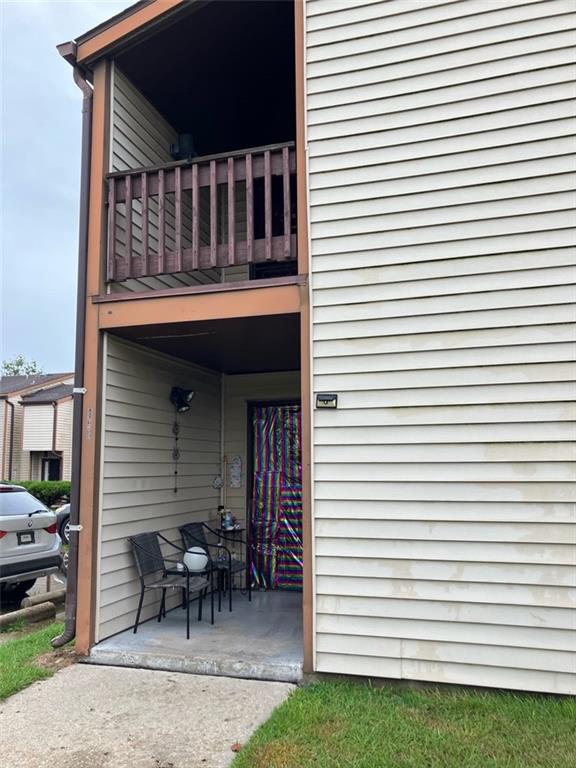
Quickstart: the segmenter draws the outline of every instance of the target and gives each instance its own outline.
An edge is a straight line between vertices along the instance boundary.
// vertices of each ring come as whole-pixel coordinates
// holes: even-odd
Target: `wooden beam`
[[[158,291],[153,292],[132,294],[130,300],[106,300],[108,296],[100,296],[95,304],[99,315],[99,326],[101,330],[111,330],[117,328],[192,321],[211,320],[299,313],[301,305],[301,286],[295,282],[291,284],[263,287],[250,287],[237,290],[209,291],[192,295],[184,289],[171,291],[169,295],[158,296]]]
[[[83,400],[82,458],[80,484],[80,522],[82,530],[79,536],[77,593],[78,597],[76,628],[76,651],[87,654],[95,638],[96,594],[98,543],[101,396],[102,376],[102,335],[99,330],[98,309],[89,298],[101,292],[104,284],[105,218],[105,189],[104,180],[108,160],[109,122],[108,115],[110,86],[109,63],[103,60],[94,71],[90,198],[88,230],[87,279],[87,294],[85,330],[84,383],[86,390]]]
[[[310,288],[307,283],[301,287],[301,396],[302,418],[302,526],[303,548],[303,669],[305,673],[312,673],[315,667],[314,606],[314,561],[312,466],[313,449],[312,430],[312,379],[311,346],[312,340],[310,298]],[[306,145],[305,58],[304,32],[305,28],[305,13],[304,0],[294,0],[295,41],[296,123],[297,239],[298,274],[305,275],[309,273],[307,178]]]

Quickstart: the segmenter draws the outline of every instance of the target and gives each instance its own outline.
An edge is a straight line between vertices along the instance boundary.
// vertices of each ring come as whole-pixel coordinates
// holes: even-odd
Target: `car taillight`
[[[57,522],[56,522],[51,525],[43,529],[50,534],[54,534],[57,533],[58,527]]]
[[[5,535],[6,537],[7,532],[5,531],[0,530],[0,539],[2,539]]]

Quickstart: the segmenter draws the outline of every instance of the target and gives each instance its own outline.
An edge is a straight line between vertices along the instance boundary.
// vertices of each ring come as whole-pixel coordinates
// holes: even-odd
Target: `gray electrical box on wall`
[[[338,395],[336,394],[321,393],[316,395],[316,408],[326,408],[337,409]]]

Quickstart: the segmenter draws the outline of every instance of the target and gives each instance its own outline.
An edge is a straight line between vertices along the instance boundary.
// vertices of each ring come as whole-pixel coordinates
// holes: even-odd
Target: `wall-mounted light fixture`
[[[338,404],[338,395],[334,393],[320,393],[316,395],[316,408],[321,409],[333,409],[337,408]]]
[[[195,395],[195,391],[191,390],[187,390],[176,386],[172,388],[170,395],[170,401],[174,406],[178,413],[184,413],[190,409],[190,403]]]

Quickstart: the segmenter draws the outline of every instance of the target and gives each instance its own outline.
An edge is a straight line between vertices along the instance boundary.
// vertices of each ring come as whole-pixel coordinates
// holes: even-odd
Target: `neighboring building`
[[[276,502],[301,515],[303,562],[304,670],[563,693],[576,693],[573,366],[574,354],[574,8],[572,0],[420,0],[308,0],[301,2],[194,2],[145,0],[59,50],[93,86],[90,194],[81,202],[87,224],[85,330],[78,340],[84,356],[80,505],[81,519],[77,647],[82,651],[133,624],[139,590],[127,536],[155,529],[176,540],[179,524],[213,518],[222,498],[250,528],[258,501],[265,508],[279,476]],[[298,409],[302,430],[297,469],[279,471],[260,444],[266,402]],[[196,391],[192,409],[181,417],[176,455],[170,389],[175,385]],[[283,435],[297,434],[292,411],[281,414]],[[146,601],[144,619],[158,608]]]
[[[32,480],[70,480],[72,448],[72,389],[73,375],[69,373],[24,376],[3,376],[0,383],[0,478],[14,482]]]

